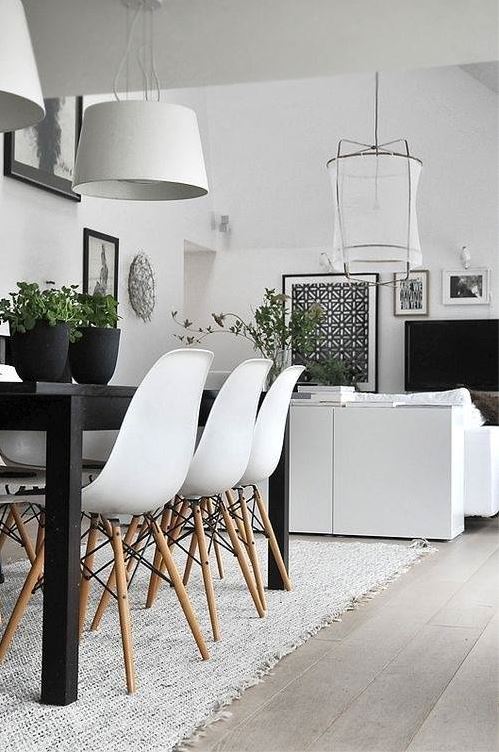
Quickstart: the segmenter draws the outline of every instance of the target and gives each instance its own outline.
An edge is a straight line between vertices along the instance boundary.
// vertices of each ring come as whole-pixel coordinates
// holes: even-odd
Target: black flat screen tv
[[[472,389],[491,391],[499,391],[499,319],[405,321],[405,391],[425,391],[451,389],[462,386]]]

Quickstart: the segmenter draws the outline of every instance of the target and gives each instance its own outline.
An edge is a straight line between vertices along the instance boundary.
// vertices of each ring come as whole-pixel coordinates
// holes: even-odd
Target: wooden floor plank
[[[394,660],[321,736],[304,749],[315,751],[338,750],[345,752],[399,752],[405,749],[430,712],[451,679],[480,636],[480,629],[426,625],[423,629]]]
[[[499,651],[499,622],[489,622],[489,624],[413,739],[408,748],[412,752],[490,752],[497,750],[499,735],[497,698],[499,686],[497,659]]]

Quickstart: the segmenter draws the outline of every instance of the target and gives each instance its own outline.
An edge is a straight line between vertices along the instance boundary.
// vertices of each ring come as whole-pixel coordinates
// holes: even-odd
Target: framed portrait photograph
[[[429,274],[428,270],[417,270],[409,272],[409,276],[406,280],[406,273],[394,274],[394,316],[429,316]]]
[[[118,300],[119,238],[116,238],[84,227],[83,236],[83,283],[82,288],[84,293],[106,295],[112,295]]]
[[[287,307],[290,313],[295,309],[307,310],[313,305],[319,304],[323,310],[323,317],[318,326],[318,341],[316,349],[311,358],[318,361],[331,356],[342,360],[352,368],[356,375],[357,387],[363,391],[377,391],[377,345],[378,299],[377,274],[354,274],[356,282],[352,282],[343,274],[326,273],[313,274],[283,275],[283,293],[288,296]]]
[[[442,273],[442,301],[444,305],[465,305],[490,304],[490,269],[483,267],[481,268],[476,268],[453,270],[444,270]]]
[[[4,142],[4,174],[75,201],[80,201],[81,197],[73,192],[71,187],[76,153],[82,120],[82,97],[63,97],[57,98],[45,99],[46,116],[39,124],[10,133],[5,133]]]

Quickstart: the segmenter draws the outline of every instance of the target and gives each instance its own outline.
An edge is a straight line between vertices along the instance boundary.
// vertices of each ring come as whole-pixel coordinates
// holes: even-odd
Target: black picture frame
[[[349,276],[368,282],[368,303],[369,307],[368,316],[369,335],[368,340],[368,377],[366,382],[357,383],[358,388],[362,391],[378,392],[378,347],[379,339],[378,330],[379,308],[378,292],[379,274],[375,273],[360,273]],[[351,281],[342,273],[301,273],[299,274],[288,274],[282,275],[282,293],[291,297],[293,280],[304,281],[308,279],[311,283],[319,278],[325,281],[329,280],[338,282],[342,281],[351,285],[357,284]],[[292,301],[288,307],[292,310]],[[320,304],[320,300],[314,301]]]
[[[117,301],[118,299],[118,284],[119,262],[119,238],[102,233],[89,228],[83,228],[83,274],[82,289],[84,293],[88,293],[95,294],[95,288],[93,291],[89,289],[91,275],[92,262],[91,253],[92,255],[91,243],[92,239],[113,245],[113,259],[111,264],[113,276],[112,283],[112,292],[109,290],[103,294],[112,294]]]
[[[4,175],[34,186],[74,201],[81,201],[81,196],[72,190],[70,179],[63,178],[48,171],[24,163],[16,159],[16,132],[9,132],[4,134]],[[81,129],[83,108],[83,96],[75,96],[74,101],[75,152],[72,166],[74,170],[74,161]],[[53,100],[47,99],[45,103],[47,108]],[[34,129],[41,126],[33,126]],[[47,123],[47,120],[41,122]]]

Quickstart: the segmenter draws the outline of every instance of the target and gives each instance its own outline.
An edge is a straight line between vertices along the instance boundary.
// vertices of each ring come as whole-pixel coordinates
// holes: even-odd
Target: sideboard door
[[[290,445],[289,468],[290,510],[290,533],[310,533],[333,534],[333,507],[332,503],[333,481],[333,429],[334,411],[330,406],[314,405],[292,404],[290,412]]]

